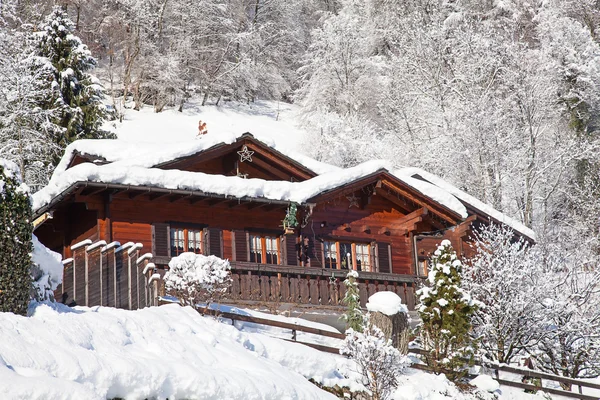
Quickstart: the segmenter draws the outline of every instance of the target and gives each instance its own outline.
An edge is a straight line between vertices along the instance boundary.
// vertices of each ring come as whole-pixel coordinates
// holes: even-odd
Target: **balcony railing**
[[[348,270],[343,270],[293,266],[287,266],[231,261],[233,283],[228,296],[233,300],[291,303],[295,304],[310,305],[343,306],[342,300],[346,291],[344,283]],[[365,306],[369,296],[380,291],[392,291],[398,294],[411,311],[415,308],[415,296],[416,276],[369,272],[359,272],[358,283],[361,305]]]

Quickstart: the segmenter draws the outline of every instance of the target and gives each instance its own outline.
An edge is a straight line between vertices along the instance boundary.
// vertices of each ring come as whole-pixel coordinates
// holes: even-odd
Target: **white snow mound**
[[[308,347],[271,338],[264,335],[239,332],[236,328],[199,315],[193,308],[168,305],[132,311],[101,307],[71,309],[62,305],[37,304],[29,318],[0,312],[0,391],[3,399],[42,399],[47,400],[124,398],[131,399],[336,399],[309,382],[307,377],[326,384],[344,383],[344,378],[337,371],[336,361],[345,362],[340,356],[324,359],[323,354]]]
[[[480,375],[470,381],[470,384],[480,389],[481,390],[486,391],[492,393],[500,389],[500,385],[498,382],[488,375]]]
[[[408,313],[407,307],[402,304],[402,300],[396,293],[388,291],[382,291],[376,293],[369,297],[368,302],[366,306],[369,312],[380,312],[389,316],[394,315],[400,312]]]

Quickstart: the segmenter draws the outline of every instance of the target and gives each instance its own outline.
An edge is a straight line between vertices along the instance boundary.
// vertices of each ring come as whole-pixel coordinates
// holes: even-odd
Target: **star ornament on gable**
[[[242,162],[247,161],[252,162],[252,156],[254,153],[254,151],[252,151],[248,150],[247,146],[245,144],[242,148],[242,150],[237,152],[240,157],[240,162]]]
[[[348,196],[346,197],[350,203],[348,208],[352,208],[354,206],[358,207],[356,208],[360,208],[359,205],[359,198],[355,196],[354,192],[351,196]]]

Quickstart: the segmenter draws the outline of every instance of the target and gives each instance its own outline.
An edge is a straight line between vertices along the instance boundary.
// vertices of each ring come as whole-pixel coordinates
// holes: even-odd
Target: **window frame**
[[[282,252],[281,236],[275,235],[271,233],[267,233],[249,232],[248,237],[248,260],[253,263],[271,265],[283,265]],[[260,261],[257,260],[255,255],[255,260],[252,260],[254,254],[259,254],[253,249],[254,243],[260,243]],[[275,250],[276,259],[277,263],[268,263],[269,255],[272,260],[272,253],[270,256],[269,252]],[[267,247],[268,238],[271,245],[274,241],[276,244],[275,249]]]
[[[360,272],[378,272],[377,253],[376,247],[377,243],[374,241],[351,241],[349,240],[325,238],[323,241],[323,248],[322,252],[323,268],[327,269],[350,270],[350,268],[342,268],[341,244],[344,245],[350,245],[351,263],[351,269],[357,271],[358,261],[358,255],[361,255],[363,260],[365,256],[368,261],[368,270],[364,270],[364,263],[361,259],[361,267]],[[334,245],[336,258],[334,263],[327,261],[332,245]],[[366,254],[362,252],[357,253],[357,244],[359,248],[365,246],[367,250]]]
[[[191,252],[197,254],[205,254],[205,230],[201,228],[190,227],[182,226],[169,226],[169,251],[170,257],[176,257],[186,252]],[[199,252],[196,251],[196,249],[190,250],[189,243],[190,245],[190,232],[197,233],[199,234],[199,240],[194,242],[199,244]],[[178,240],[183,240],[183,251],[177,252],[178,247],[174,246]],[[183,232],[183,238],[181,239],[173,237],[174,232]]]

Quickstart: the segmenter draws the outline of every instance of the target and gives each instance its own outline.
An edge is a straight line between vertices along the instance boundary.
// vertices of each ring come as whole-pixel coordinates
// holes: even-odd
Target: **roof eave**
[[[282,200],[270,199],[262,197],[258,197],[242,196],[242,197],[210,193],[196,190],[176,189],[170,189],[144,185],[128,185],[122,184],[82,181],[77,181],[64,190],[56,196],[47,204],[34,211],[34,219],[51,210],[79,188],[84,187],[90,187],[123,190],[134,190],[151,192],[156,193],[180,194],[219,199],[236,200],[252,202],[258,202],[272,204],[288,205],[292,202],[288,200]],[[298,203],[302,206],[315,206],[315,204],[308,201]]]

